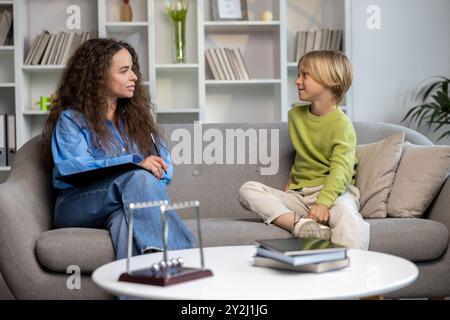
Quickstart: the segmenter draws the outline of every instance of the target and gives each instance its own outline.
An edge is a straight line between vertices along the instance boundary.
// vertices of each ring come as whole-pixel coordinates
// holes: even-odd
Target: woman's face
[[[109,97],[114,99],[121,98],[132,98],[134,93],[135,88],[135,84],[137,77],[132,70],[133,63],[132,62],[132,58],[127,49],[122,49],[113,56],[110,67],[107,73],[107,81],[108,93]]]

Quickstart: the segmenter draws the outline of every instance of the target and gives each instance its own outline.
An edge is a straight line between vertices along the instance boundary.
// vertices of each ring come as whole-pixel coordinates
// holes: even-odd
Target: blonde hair
[[[314,80],[330,90],[335,98],[337,104],[339,104],[350,87],[352,83],[352,66],[345,54],[335,51],[319,50],[309,52],[302,56],[299,61],[298,66],[302,63],[309,69],[311,76]]]

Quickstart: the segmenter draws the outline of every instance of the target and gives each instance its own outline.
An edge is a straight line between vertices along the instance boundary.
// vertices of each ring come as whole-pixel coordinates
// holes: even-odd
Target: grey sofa
[[[50,161],[43,156],[38,144],[40,136],[29,141],[18,151],[9,179],[0,186],[0,271],[15,298],[20,299],[95,299],[111,298],[90,281],[90,274],[94,269],[115,259],[108,231],[82,228],[53,229],[52,218],[54,195],[50,185]],[[284,186],[294,155],[288,136],[286,123],[264,123],[254,124],[242,123],[238,124],[203,125],[203,132],[209,128],[217,128],[225,134],[225,129],[279,129],[279,153],[280,167],[277,175],[260,175],[261,166],[257,164],[212,165],[200,164],[185,164],[175,166],[175,174],[169,192],[173,201],[200,200],[201,207],[204,246],[216,246],[246,244],[253,244],[255,239],[289,237],[289,233],[274,226],[264,225],[251,213],[242,209],[237,201],[237,191],[244,182],[254,180],[279,188]],[[420,271],[419,279],[410,286],[385,296],[388,297],[421,297],[450,296],[450,255],[447,249],[450,220],[450,183],[448,179],[422,219],[399,219],[393,218],[368,220],[371,225],[370,250],[394,254],[415,262]],[[426,145],[431,143],[428,139],[414,131],[400,126],[378,123],[354,122],[359,144],[377,141],[401,130],[406,131],[406,139],[412,143]],[[65,272],[70,265],[78,265],[82,271],[81,289],[68,289],[66,283],[71,275]],[[183,128],[193,133],[193,125],[167,125],[162,127],[169,143],[174,145],[170,138],[172,130]],[[193,220],[183,212],[179,213],[191,228],[195,231]]]

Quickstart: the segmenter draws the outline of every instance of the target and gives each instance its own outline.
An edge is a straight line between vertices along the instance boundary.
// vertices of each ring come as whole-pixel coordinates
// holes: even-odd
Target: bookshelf
[[[186,24],[186,64],[173,63],[172,23],[165,11],[165,0],[134,0],[130,2],[133,10],[133,22],[119,22],[121,0],[24,0],[0,1],[0,10],[6,6],[12,8],[14,23],[14,46],[0,46],[0,113],[11,113],[16,115],[16,135],[18,147],[40,132],[48,113],[40,110],[36,103],[41,96],[49,96],[55,90],[65,65],[24,65],[24,60],[30,49],[33,40],[44,28],[53,34],[62,31],[97,31],[99,37],[112,37],[130,42],[134,45],[139,56],[143,78],[142,83],[148,90],[156,107],[158,123],[227,122],[249,122],[286,121],[289,107],[298,100],[295,85],[298,64],[294,61],[297,31],[327,28],[344,30],[343,48],[351,60],[351,0],[269,0],[247,1],[248,21],[213,21],[211,15],[210,0],[190,0]],[[239,46],[250,75],[250,80],[213,80],[204,53],[207,48],[218,48]],[[80,8],[81,28],[76,30],[68,30],[65,23],[70,14],[65,11],[71,4]],[[273,14],[273,21],[260,21],[259,17],[262,10],[270,10]],[[350,91],[345,102],[346,112],[352,116]],[[45,15],[34,14],[43,8],[47,11]]]

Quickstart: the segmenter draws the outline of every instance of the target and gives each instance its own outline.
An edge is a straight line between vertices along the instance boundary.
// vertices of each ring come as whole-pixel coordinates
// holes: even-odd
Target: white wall
[[[354,75],[353,90],[353,119],[361,121],[376,121],[400,124],[403,117],[413,104],[412,99],[413,92],[424,79],[436,75],[440,75],[450,77],[450,0],[352,0],[352,33]],[[366,11],[369,5],[378,5],[381,10],[381,30],[369,30],[365,24],[369,15]],[[419,130],[434,141],[439,135],[434,136],[425,129]],[[450,144],[450,138],[439,142],[441,144]]]

